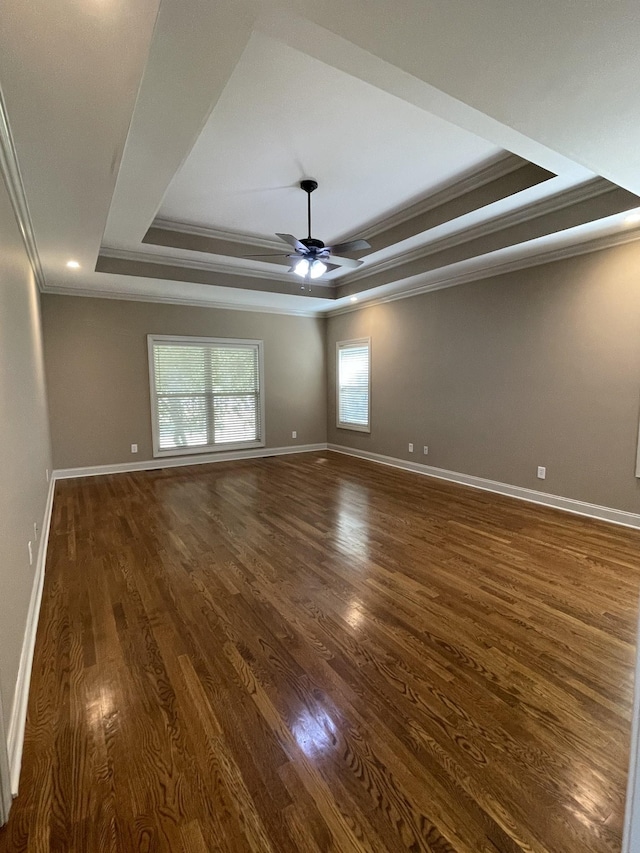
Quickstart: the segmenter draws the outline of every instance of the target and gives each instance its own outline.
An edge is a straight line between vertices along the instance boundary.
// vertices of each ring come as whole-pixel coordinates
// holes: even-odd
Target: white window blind
[[[369,432],[370,428],[370,339],[341,342],[337,343],[337,427]]]
[[[154,456],[255,446],[263,446],[264,410],[262,392],[262,342],[224,339],[198,339],[149,336],[149,350],[154,446]]]

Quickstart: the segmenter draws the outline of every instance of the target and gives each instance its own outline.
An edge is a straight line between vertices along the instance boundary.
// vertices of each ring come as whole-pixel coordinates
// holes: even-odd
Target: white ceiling
[[[361,301],[454,282],[511,264],[535,263],[552,251],[584,251],[588,240],[634,238],[624,214],[639,202],[597,178],[640,193],[640,107],[635,86],[640,70],[640,7],[627,3],[504,0],[447,2],[442,0],[161,0],[30,1],[3,0],[0,36],[0,81],[45,280],[44,290],[300,312],[339,310],[356,293]],[[297,292],[285,267],[237,256],[278,247],[274,231],[306,235],[306,198],[296,185],[302,177],[314,177],[321,184],[314,196],[314,234],[327,242],[364,233],[375,245],[357,274],[335,272],[311,296]],[[559,176],[482,200],[473,177],[454,191],[447,188],[490,163],[496,188],[521,160],[503,159],[510,152]],[[443,205],[441,219],[420,217],[436,201]],[[163,241],[150,242],[154,222],[167,230]],[[457,209],[458,200],[474,197],[474,205]],[[65,267],[72,256],[81,263],[78,271]],[[531,220],[529,230],[513,225]]]
[[[399,98],[263,34],[254,32],[193,148],[168,188],[158,215],[163,219],[272,239],[276,231],[306,236],[306,196],[297,186],[302,177],[317,177],[321,185],[312,198],[314,233],[328,245],[390,214],[502,153],[499,148]]]

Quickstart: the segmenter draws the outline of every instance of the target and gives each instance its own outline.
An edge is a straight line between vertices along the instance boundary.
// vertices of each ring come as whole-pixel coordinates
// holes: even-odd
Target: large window
[[[370,432],[370,339],[337,342],[337,427],[342,428]]]
[[[148,336],[154,456],[264,446],[263,358],[261,341],[160,336]]]

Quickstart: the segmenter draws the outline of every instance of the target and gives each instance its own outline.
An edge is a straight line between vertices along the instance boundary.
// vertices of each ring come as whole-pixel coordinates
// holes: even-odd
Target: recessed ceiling
[[[640,204],[636,138],[640,128],[635,82],[639,70],[640,17],[608,5],[590,4],[588,17],[572,4],[542,3],[519,7],[496,0],[480,7],[472,0],[452,6],[444,0],[379,0],[373,10],[366,0],[298,0],[294,5],[285,0],[141,0],[139,4],[58,2],[5,0],[0,38],[0,82],[12,138],[0,122],[0,153],[16,179],[15,151],[46,291],[308,313],[328,311],[380,297],[394,297],[637,237],[640,229],[624,217]],[[305,176],[321,184],[313,197],[314,235],[327,242],[363,235],[371,244],[358,271],[336,270],[302,292],[284,258],[246,259],[242,255],[283,250],[274,232],[306,235],[305,197],[296,184]],[[69,270],[70,257],[81,265]]]
[[[313,197],[314,233],[329,244],[399,210],[502,154],[501,149],[401,99],[261,33],[254,33],[192,150],[171,183],[158,213],[161,219],[272,239],[276,231],[306,235],[306,198],[297,185],[305,177],[317,178],[321,185]]]

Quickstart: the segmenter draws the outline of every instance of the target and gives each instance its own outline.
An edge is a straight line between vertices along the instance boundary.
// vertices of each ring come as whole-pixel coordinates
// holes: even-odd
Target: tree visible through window
[[[337,427],[370,432],[370,339],[341,342],[337,343]]]
[[[221,339],[198,339],[149,336],[150,363],[155,455],[190,452],[263,445],[262,342]]]

